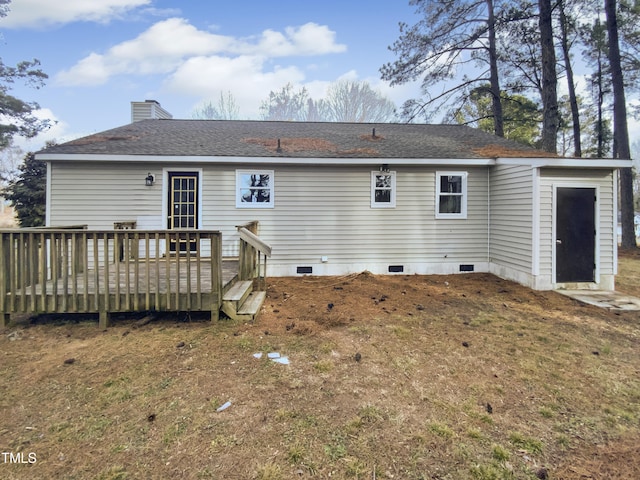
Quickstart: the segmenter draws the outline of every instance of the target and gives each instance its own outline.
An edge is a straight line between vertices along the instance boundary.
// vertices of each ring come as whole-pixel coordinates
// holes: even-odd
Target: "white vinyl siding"
[[[51,162],[51,183],[49,221],[51,226],[87,224],[89,229],[113,229],[114,222],[136,221],[138,217],[162,219],[163,224],[147,228],[166,228],[166,212],[163,212],[162,186],[163,182],[161,165],[149,164],[140,165],[117,163]],[[150,171],[155,177],[154,186],[149,187],[145,186],[145,180]]]
[[[260,220],[260,236],[274,247],[273,256],[268,263],[275,265],[314,265],[320,263],[321,256],[328,256],[330,264],[343,264],[377,263],[406,264],[410,262],[467,263],[486,262],[487,210],[486,169],[480,167],[469,176],[469,219],[437,223],[434,218],[435,200],[435,169],[415,167],[399,170],[396,175],[396,209],[371,209],[370,170],[363,167],[282,167],[275,170],[275,190],[278,196],[275,209],[249,211],[235,208],[234,171],[221,166],[204,169],[203,225],[207,228],[221,229],[224,234],[224,254],[235,255],[237,246],[235,226],[253,220]]]
[[[365,193],[361,184],[356,186],[357,170],[350,174],[342,174],[336,187],[337,191],[321,203],[330,202],[326,213],[320,204],[315,206],[314,218],[326,217],[331,223],[331,228],[327,230],[321,227],[308,238],[338,234],[334,239],[326,238],[335,243],[333,255],[344,256],[343,261],[361,261],[368,258],[392,261],[398,263],[426,261],[430,262],[481,261],[486,259],[482,238],[486,238],[486,197],[480,193],[476,198],[480,203],[475,206],[473,220],[467,224],[463,221],[439,223],[434,220],[435,202],[435,172],[431,169],[414,168],[400,171],[396,174],[396,209],[392,211],[367,211]],[[474,186],[474,192],[487,192],[481,173]],[[341,239],[349,238],[349,248],[352,252],[341,252]],[[306,205],[303,210],[314,209],[314,205]]]
[[[200,180],[200,228],[223,232],[223,256],[237,256],[238,238],[236,226],[255,220],[260,222],[260,236],[274,248],[269,266],[281,274],[295,274],[296,266],[314,266],[314,273],[370,270],[385,274],[389,265],[404,265],[406,272],[427,273],[456,272],[461,264],[476,265],[475,271],[491,268],[496,273],[539,288],[553,288],[553,185],[598,188],[598,275],[612,277],[615,271],[614,173],[608,169],[581,170],[564,168],[542,168],[537,177],[535,167],[514,165],[467,168],[467,219],[436,219],[436,167],[398,166],[395,175],[396,208],[371,208],[372,194],[371,166],[330,166],[294,165],[273,167],[273,192],[278,196],[274,208],[260,209],[236,208],[236,166],[228,164],[146,163],[51,162],[48,220],[50,226],[87,224],[89,229],[112,229],[115,222],[136,221],[138,229],[163,229],[167,227],[167,195],[165,183],[168,171],[198,172]],[[153,187],[144,186],[149,171],[156,178]],[[243,170],[263,171],[263,165],[243,165]]]
[[[487,264],[488,214],[487,168],[468,168],[467,219],[435,220],[435,167],[401,167],[396,172],[396,209],[371,209],[371,167],[283,166],[274,169],[274,190],[278,196],[274,209],[236,209],[236,168],[232,165],[201,165],[201,228],[223,231],[223,256],[237,255],[237,226],[257,219],[260,223],[260,236],[274,248],[269,266],[290,267],[295,274],[295,266],[320,265],[322,256],[328,256],[328,265],[343,265],[343,270],[369,264],[371,270],[386,271],[387,265],[405,265],[409,271],[412,264],[432,264],[439,268],[448,265],[451,271],[457,271],[459,264]],[[50,219],[51,225],[88,224],[91,229],[112,228],[115,221],[138,220],[138,228],[166,228],[166,214],[163,210],[163,169],[195,170],[194,165],[100,163],[78,162],[53,162]],[[146,187],[144,181],[150,171],[157,179],[153,187]],[[261,170],[260,165],[245,165],[242,170]]]
[[[598,221],[596,228],[598,233],[599,251],[597,251],[598,271],[599,275],[613,275],[615,267],[614,254],[614,236],[616,232],[616,222],[613,217],[614,207],[614,188],[613,184],[614,176],[612,170],[579,170],[555,169],[543,169],[541,173],[540,188],[541,213],[540,222],[540,274],[552,280],[553,268],[553,251],[555,247],[553,236],[553,224],[554,216],[553,191],[554,185],[597,188],[598,194],[596,217]]]
[[[490,261],[495,264],[527,274],[532,274],[533,228],[533,169],[529,166],[497,166],[492,168],[490,172],[491,191],[490,202]]]

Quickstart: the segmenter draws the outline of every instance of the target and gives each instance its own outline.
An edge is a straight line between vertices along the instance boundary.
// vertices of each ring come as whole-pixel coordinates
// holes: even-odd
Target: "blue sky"
[[[278,90],[290,81],[297,88],[305,86],[313,98],[322,98],[328,84],[342,78],[366,80],[398,105],[419,92],[416,84],[393,88],[380,81],[379,68],[394,57],[387,47],[399,36],[398,21],[415,21],[414,11],[407,0],[330,0],[316,1],[282,0],[188,1],[162,0],[12,0],[8,17],[0,20],[2,59],[8,64],[37,57],[50,78],[44,88],[36,90],[16,86],[13,93],[23,99],[38,101],[44,114],[59,122],[46,136],[61,141],[125,124],[130,121],[130,100],[155,99],[176,118],[191,118],[194,107],[206,100],[216,101],[221,92],[231,91],[240,108],[241,118],[258,118],[260,104],[272,90]],[[42,138],[27,147],[38,149]]]
[[[42,63],[42,68],[50,77],[45,88],[35,90],[16,85],[13,94],[23,99],[37,101],[43,110],[39,114],[58,122],[47,133],[30,142],[15,142],[25,150],[38,150],[48,138],[60,142],[126,124],[130,121],[130,101],[155,99],[176,118],[191,118],[194,109],[204,101],[216,101],[222,93],[231,92],[240,108],[240,118],[259,118],[259,106],[269,93],[291,82],[297,90],[304,86],[312,98],[322,98],[329,84],[340,79],[365,80],[400,107],[405,100],[419,96],[419,87],[416,83],[392,88],[380,80],[379,67],[395,58],[388,48],[398,37],[400,20],[412,24],[418,19],[408,0],[224,0],[12,0],[8,17],[0,19],[0,57],[8,65],[37,57]],[[631,142],[640,139],[640,123],[630,120]]]

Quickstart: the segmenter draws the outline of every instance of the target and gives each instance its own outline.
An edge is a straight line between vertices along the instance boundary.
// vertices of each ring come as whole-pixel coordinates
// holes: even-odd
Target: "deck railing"
[[[267,258],[271,256],[272,251],[272,247],[265,242],[257,235],[258,231],[258,222],[251,222],[251,223],[237,227],[240,239],[239,251],[238,276],[239,280],[246,280],[257,279],[260,288],[266,291],[266,282]]]
[[[180,230],[102,230],[98,231],[59,229],[0,230],[0,324],[5,325],[11,313],[99,313],[101,327],[109,324],[109,313],[136,311],[210,311],[213,319],[218,318],[222,295],[222,240],[220,231]]]

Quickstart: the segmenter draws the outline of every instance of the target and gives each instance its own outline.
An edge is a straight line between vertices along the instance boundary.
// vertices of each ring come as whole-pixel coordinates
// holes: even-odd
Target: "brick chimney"
[[[161,107],[160,103],[155,100],[147,100],[143,101],[131,101],[131,123],[148,119],[169,119],[173,118],[171,114]]]

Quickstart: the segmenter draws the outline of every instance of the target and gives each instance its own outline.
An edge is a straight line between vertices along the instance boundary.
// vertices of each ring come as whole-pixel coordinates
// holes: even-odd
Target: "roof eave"
[[[46,152],[36,154],[36,159],[46,161],[73,161],[111,162],[168,163],[185,163],[256,164],[291,165],[336,165],[351,166],[379,164],[396,165],[429,165],[436,166],[441,165],[454,166],[490,166],[495,164],[495,160],[491,158],[466,158],[461,159],[439,158],[396,158],[374,157],[365,158],[337,157],[248,157],[222,156],[187,156],[131,155],[79,154],[46,153]]]
[[[278,157],[196,156],[141,155],[87,154],[41,153],[36,154],[36,159],[46,161],[68,161],[113,162],[165,163],[254,164],[277,165],[332,165],[353,166],[379,164],[417,166],[482,166],[505,165],[526,165],[538,168],[628,168],[632,167],[632,161],[624,159],[595,159],[552,157],[446,158],[429,158],[347,157]]]
[[[624,159],[590,158],[575,158],[553,157],[532,157],[530,158],[496,158],[496,165],[527,165],[539,168],[632,168],[632,161]]]

